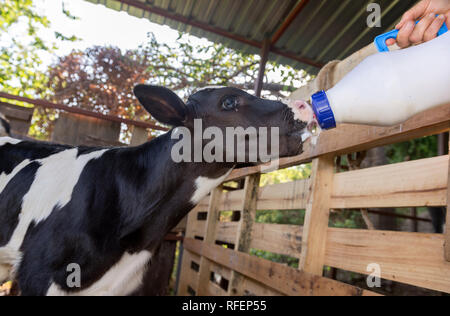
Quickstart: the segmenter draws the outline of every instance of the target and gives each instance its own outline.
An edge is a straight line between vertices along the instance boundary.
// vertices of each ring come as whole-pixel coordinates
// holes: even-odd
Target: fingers
[[[397,43],[399,47],[404,48],[409,46],[410,44],[409,38],[413,31],[415,26],[415,23],[411,21],[409,21],[405,23],[405,24],[399,31],[397,38]]]
[[[437,23],[434,23],[436,19],[434,13],[430,13],[421,19],[417,25],[415,26],[413,31],[409,37],[409,44],[418,44],[422,42],[423,43],[425,31],[429,37],[431,30],[429,30],[430,26],[434,24],[433,30],[435,28]],[[436,30],[435,34],[436,34],[440,27]]]
[[[407,21],[404,26],[400,28],[399,33],[397,39],[397,43],[399,47],[403,48],[407,47],[411,45],[417,44],[431,40],[435,38],[439,30],[448,18],[444,15],[440,14],[437,18],[434,13],[430,13],[421,19],[417,25],[412,21]]]
[[[401,21],[397,24],[396,29],[400,29],[403,28],[408,21],[414,21],[423,16],[425,13],[430,3],[430,0],[424,0],[422,1],[421,1],[412,8],[403,14]]]
[[[422,41],[429,41],[433,39],[437,36],[437,34],[445,21],[445,19],[446,19],[444,15],[439,15],[438,17],[433,20],[433,21],[425,31],[422,37]]]

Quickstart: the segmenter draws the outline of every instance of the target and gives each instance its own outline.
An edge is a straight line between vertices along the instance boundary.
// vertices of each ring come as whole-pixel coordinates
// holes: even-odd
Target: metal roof
[[[189,33],[198,37],[204,37],[214,42],[220,42],[229,47],[245,52],[258,54],[265,40],[270,39],[274,40],[269,59],[314,73],[324,64],[331,60],[344,58],[372,42],[375,36],[392,29],[402,14],[414,4],[417,0],[377,0],[381,7],[381,27],[369,28],[366,21],[369,13],[366,6],[374,0],[85,0],[90,2],[102,4],[111,9],[127,12],[131,15],[141,18],[146,18],[155,23],[167,25],[176,30]]]

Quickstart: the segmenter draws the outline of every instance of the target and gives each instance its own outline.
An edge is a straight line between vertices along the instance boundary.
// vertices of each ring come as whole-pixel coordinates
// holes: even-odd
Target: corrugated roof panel
[[[369,1],[310,0],[276,44],[276,48],[324,63],[337,58],[342,59],[371,42],[375,36],[391,28],[404,12],[414,4],[416,0],[379,0],[382,10],[382,28],[368,28],[366,22],[369,13],[366,9]],[[272,36],[292,10],[301,0],[161,0],[137,0],[151,7],[153,6],[164,9],[173,14],[177,14],[262,43],[265,36]],[[221,42],[232,48],[251,53],[258,53],[259,49],[237,41],[194,27],[162,17],[122,3],[117,0],[84,0],[94,3],[100,3],[112,9],[125,11],[134,16],[147,18],[153,22],[160,24],[166,24],[177,30],[190,33],[196,36],[205,37],[214,42]],[[296,67],[307,67],[311,72],[316,73],[317,69],[288,58],[274,54],[270,54],[269,59]]]

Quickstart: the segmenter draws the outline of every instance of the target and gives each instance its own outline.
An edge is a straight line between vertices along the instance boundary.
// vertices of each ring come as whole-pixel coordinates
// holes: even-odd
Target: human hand
[[[439,30],[445,22],[449,28],[450,26],[450,0],[422,0],[412,8],[403,14],[401,21],[395,26],[399,31],[397,39],[390,39],[385,42],[390,46],[397,42],[399,47],[403,48],[431,40],[435,38]],[[416,25],[415,22],[420,18],[420,22]],[[435,14],[439,14],[438,18]]]

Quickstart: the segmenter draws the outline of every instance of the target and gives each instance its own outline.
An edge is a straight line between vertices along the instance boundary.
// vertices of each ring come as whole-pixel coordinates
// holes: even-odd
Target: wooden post
[[[211,192],[209,204],[204,238],[203,242],[206,244],[214,244],[215,242],[216,229],[218,224],[219,208],[221,202],[223,190],[219,187]],[[198,280],[196,292],[196,296],[203,296],[207,294],[208,285],[210,281],[210,273],[211,261],[205,257],[202,256],[200,260],[200,264]]]
[[[241,218],[238,225],[235,243],[235,251],[248,253],[250,250],[252,227],[256,216],[256,210],[260,178],[260,174],[256,174],[251,176],[246,177],[243,193],[243,199],[241,211]],[[241,286],[243,277],[237,272],[233,270],[231,274],[231,278],[228,290],[228,295],[243,295]]]
[[[263,46],[260,54],[261,58],[259,66],[259,70],[257,79],[255,85],[255,95],[260,98],[264,80],[264,78],[266,66],[267,63],[270,50],[270,39],[265,39],[263,43]]]
[[[139,127],[135,126],[133,126],[132,131],[132,136],[130,145],[133,146],[137,146],[142,144],[148,141],[148,133],[146,128]]]
[[[447,196],[447,213],[445,231],[445,250],[444,248],[445,259],[450,262],[450,141],[449,144],[449,160],[448,175]]]
[[[312,176],[310,184],[310,190],[308,198],[303,232],[302,245],[299,268],[304,271],[322,276],[323,272],[326,242],[326,236],[328,228],[331,194],[334,171],[334,155],[328,155],[314,159],[312,166]]]

